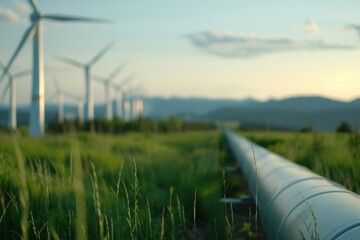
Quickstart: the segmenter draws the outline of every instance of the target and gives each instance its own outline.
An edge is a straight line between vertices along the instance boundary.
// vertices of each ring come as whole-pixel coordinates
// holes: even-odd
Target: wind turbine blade
[[[119,66],[109,75],[108,80],[110,83],[122,70],[123,72],[124,67],[125,69],[126,64],[124,63]]]
[[[30,70],[26,70],[19,72],[18,72],[12,75],[14,78],[24,77],[25,76],[30,75],[32,72],[32,70],[28,69]]]
[[[8,73],[9,70],[13,62],[17,56],[23,46],[28,38],[33,34],[35,30],[35,26],[37,23],[38,22],[34,22],[26,31],[23,36],[23,37],[20,42],[16,50],[13,54],[5,69],[2,74],[0,78],[0,82],[1,82],[5,74]]]
[[[67,92],[63,92],[64,96],[68,98],[75,99],[76,101],[76,98],[72,95]]]
[[[57,55],[56,58],[57,60],[62,62],[68,64],[78,67],[83,68],[84,66],[85,65],[75,60],[65,57]]]
[[[4,76],[5,74],[10,78],[11,77],[11,75],[9,71],[6,72],[5,70],[6,68],[2,62],[0,62],[0,66],[2,69]],[[1,80],[0,83],[2,82]],[[8,83],[7,86],[9,83],[8,81]],[[9,78],[9,82],[10,80]]]
[[[10,88],[10,82],[9,80],[3,91],[1,96],[0,103],[3,103],[5,99],[7,93]]]
[[[106,81],[106,79],[98,76],[97,75],[93,75],[93,79],[96,81],[100,82],[101,83],[105,83]]]
[[[58,81],[56,77],[54,77],[53,80],[55,87],[57,91],[57,93],[60,89],[60,87]]]
[[[137,76],[133,75],[131,75],[126,78],[119,84],[117,85],[121,88],[125,86],[125,85],[133,81],[133,79]]]
[[[77,101],[81,99],[82,99],[82,98],[71,93],[67,92],[65,92],[66,95],[76,100]]]
[[[70,98],[75,99],[77,101],[82,98],[80,97],[75,94],[65,90],[63,90],[64,95],[65,95]]]
[[[107,52],[112,48],[115,43],[116,42],[111,42],[103,48],[89,63],[89,65],[93,65],[94,64]]]
[[[48,20],[58,21],[62,21],[62,22],[66,21],[77,22],[83,22],[100,23],[110,23],[115,22],[110,20],[105,19],[101,19],[85,17],[70,16],[66,15],[60,15],[46,14],[41,17]]]
[[[141,83],[137,84],[137,85],[130,88],[130,91],[133,96],[135,96],[139,95],[139,92],[142,92],[142,84]]]
[[[46,102],[51,101],[57,96],[57,92],[52,93],[49,97],[46,97]]]
[[[35,12],[39,14],[40,12],[40,10],[37,4],[34,0],[29,0],[29,2]]]
[[[1,74],[6,74],[5,68],[6,69],[5,65],[0,61],[0,68],[1,68],[3,73]],[[1,84],[1,80],[0,82]],[[9,75],[9,74],[8,73],[8,75]]]
[[[140,95],[143,91],[143,89],[141,85],[140,84],[136,86],[133,90],[136,94],[136,95]]]
[[[5,65],[0,61],[0,66],[3,71],[5,69]]]

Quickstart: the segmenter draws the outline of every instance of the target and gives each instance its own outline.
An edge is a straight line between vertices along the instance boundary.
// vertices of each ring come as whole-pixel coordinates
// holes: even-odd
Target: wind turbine
[[[83,122],[83,102],[82,98],[64,89],[60,88],[60,87],[57,80],[55,79],[54,78],[54,82],[56,89],[53,95],[52,95],[48,98],[49,100],[57,96],[58,102],[58,121],[59,123],[63,123],[65,115],[64,112],[64,97],[69,98],[77,101],[78,118],[81,123]]]
[[[123,89],[125,85],[131,82],[135,77],[135,75],[131,75],[127,77],[121,82],[122,83],[116,84],[114,82],[113,87],[115,91],[115,114],[118,118],[125,117],[123,108],[124,109],[123,105],[124,103],[123,99],[124,95],[122,92]]]
[[[63,123],[64,119],[64,93],[62,89],[60,87],[56,78],[52,79],[54,80],[55,90],[54,94],[50,97],[47,99],[51,99],[55,96],[57,96],[58,104],[58,121],[59,123]]]
[[[114,45],[114,42],[112,42],[107,45],[99,52],[95,55],[95,57],[88,62],[86,63],[82,63],[73,59],[61,56],[57,56],[58,60],[70,65],[84,69],[85,75],[86,90],[85,95],[85,117],[87,121],[92,121],[94,118],[94,99],[93,94],[94,94],[92,81],[91,80],[91,69],[94,64],[107,52],[111,49],[110,48]]]
[[[132,89],[131,96],[131,102],[130,107],[132,107],[132,111],[131,109],[132,114],[131,117],[132,119],[140,117],[143,115],[143,99],[142,101],[143,89],[139,86],[136,88]]]
[[[110,84],[120,72],[124,69],[125,65],[126,64],[123,64],[118,67],[106,78],[104,78],[94,75],[94,80],[95,80],[103,84],[104,84],[105,92],[106,112],[106,116],[107,120],[111,121],[113,117],[112,108],[112,102],[110,88]]]
[[[19,72],[12,74],[11,75],[10,71],[7,71],[8,78],[8,82],[4,89],[1,96],[2,96],[0,102],[3,102],[6,95],[8,91],[10,91],[9,112],[9,118],[8,127],[11,129],[15,129],[17,128],[16,103],[16,83],[15,79],[18,78],[31,74],[31,70],[27,70]],[[4,72],[5,71],[5,67],[0,61],[0,65]]]
[[[142,90],[140,86],[136,86],[138,87],[133,87],[128,89],[128,91],[124,92],[123,95],[123,115],[125,120],[133,120],[135,116],[136,110],[136,99],[137,101],[136,93]]]
[[[28,38],[33,37],[33,73],[32,90],[29,131],[32,136],[42,136],[44,133],[45,122],[44,121],[44,110],[45,104],[44,97],[45,93],[44,84],[44,63],[43,54],[42,31],[42,20],[48,20],[66,22],[78,21],[79,22],[108,22],[107,20],[103,20],[91,18],[78,17],[52,14],[50,15],[42,14],[35,0],[28,0],[29,5],[30,4],[33,11],[30,16],[31,25],[25,32],[18,46],[9,61],[4,72],[0,78],[0,82],[9,69]]]
[[[144,104],[143,97],[144,93],[142,92],[140,92],[136,94],[134,98],[135,104],[134,102],[135,113],[135,117],[137,118],[144,117]]]
[[[84,109],[84,103],[83,98],[65,90],[63,90],[64,96],[65,96],[74,100],[77,102],[77,115],[79,123],[83,124],[84,122],[84,115],[83,117]]]
[[[121,103],[121,110],[122,114],[121,114],[123,119],[126,120],[130,120],[129,115],[131,107],[130,104],[129,100],[128,93],[129,92],[125,91],[122,93],[121,100],[122,98]]]

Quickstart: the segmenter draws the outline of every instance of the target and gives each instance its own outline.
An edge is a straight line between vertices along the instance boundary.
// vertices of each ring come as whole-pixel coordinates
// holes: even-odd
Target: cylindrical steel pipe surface
[[[253,198],[257,200],[257,206],[264,229],[269,239],[360,239],[360,196],[346,189],[342,186],[316,174],[306,168],[296,164],[249,141],[226,129],[225,134],[230,147],[242,170],[244,176],[248,184],[249,190]]]

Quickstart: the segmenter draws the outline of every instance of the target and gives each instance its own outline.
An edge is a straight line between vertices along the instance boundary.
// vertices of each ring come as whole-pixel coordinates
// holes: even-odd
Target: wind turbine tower
[[[84,114],[83,116],[84,110],[84,103],[83,98],[76,95],[72,93],[65,90],[62,90],[65,97],[75,100],[77,103],[77,116],[80,124],[84,123]]]
[[[58,60],[70,65],[84,69],[85,77],[85,89],[86,87],[85,96],[85,117],[87,121],[92,121],[94,118],[94,97],[93,84],[91,80],[91,70],[93,65],[102,58],[104,54],[109,51],[114,44],[114,42],[112,42],[107,45],[96,55],[95,55],[93,59],[87,63],[82,63],[73,59],[61,56],[57,56]]]
[[[115,91],[115,117],[116,115],[119,119],[124,118],[123,103],[124,103],[122,97],[123,99],[123,95],[122,91],[125,85],[131,82],[135,77],[134,75],[131,75],[127,77],[120,83],[118,84],[113,83],[113,87]]]
[[[69,99],[75,100],[77,103],[77,113],[78,119],[80,123],[83,123],[83,112],[84,110],[82,97],[80,97],[72,93],[61,88],[60,87],[57,81],[54,78],[55,87],[56,85],[56,90],[54,94],[50,97],[46,99],[50,99],[48,100],[55,98],[53,97],[57,97],[58,101],[58,122],[61,123],[64,121],[65,117],[64,105],[64,101],[65,97]]]
[[[12,74],[11,75],[10,71],[7,71],[8,78],[8,82],[4,89],[2,93],[2,98],[0,102],[4,102],[3,101],[8,91],[10,91],[9,111],[9,115],[8,126],[11,129],[16,129],[17,127],[17,119],[16,112],[17,114],[16,107],[16,83],[15,79],[18,78],[26,76],[31,74],[31,70],[27,70],[19,72]],[[4,70],[6,68],[5,67],[1,62],[0,65]]]
[[[111,83],[120,72],[124,69],[125,65],[126,64],[123,64],[118,67],[106,78],[104,78],[97,76],[94,75],[94,80],[95,80],[103,84],[104,84],[105,92],[106,113],[106,116],[107,120],[111,121],[113,117],[112,106],[112,101],[110,89],[110,85]]]
[[[130,119],[134,119],[141,116],[143,107],[142,99],[141,94],[142,96],[142,88],[139,86],[136,87],[131,89],[128,97],[129,99],[129,108],[130,114],[129,112]]]
[[[42,20],[48,20],[66,22],[105,22],[104,20],[95,19],[51,14],[52,15],[42,14],[35,0],[28,0],[29,3],[33,11],[30,16],[31,24],[24,34],[18,46],[9,61],[4,72],[0,78],[1,81],[10,68],[28,38],[33,37],[33,65],[32,88],[31,103],[30,118],[29,131],[32,136],[41,136],[44,134],[45,126],[44,115],[45,103],[44,96],[45,92],[44,87],[44,62],[43,53],[42,30]]]
[[[139,118],[144,116],[144,104],[142,94],[140,94],[135,97],[135,115],[138,119]]]
[[[121,100],[121,114],[123,119],[125,120],[129,120],[130,118],[129,119],[130,108],[130,104],[128,96],[128,92],[127,91],[123,91],[122,93]]]
[[[57,97],[58,103],[58,121],[59,123],[63,123],[64,119],[64,93],[62,89],[60,87],[56,78],[54,78],[55,92],[52,96],[48,98],[51,99],[55,96]]]

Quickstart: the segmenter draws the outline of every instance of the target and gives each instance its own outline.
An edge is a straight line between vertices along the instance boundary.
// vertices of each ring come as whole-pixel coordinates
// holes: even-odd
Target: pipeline
[[[256,199],[258,212],[265,232],[269,239],[282,239],[286,240],[299,239],[360,239],[360,196],[346,189],[342,186],[316,174],[308,169],[292,162],[253,143],[229,130],[225,129],[224,132],[231,150],[239,165],[247,182],[252,197]]]

